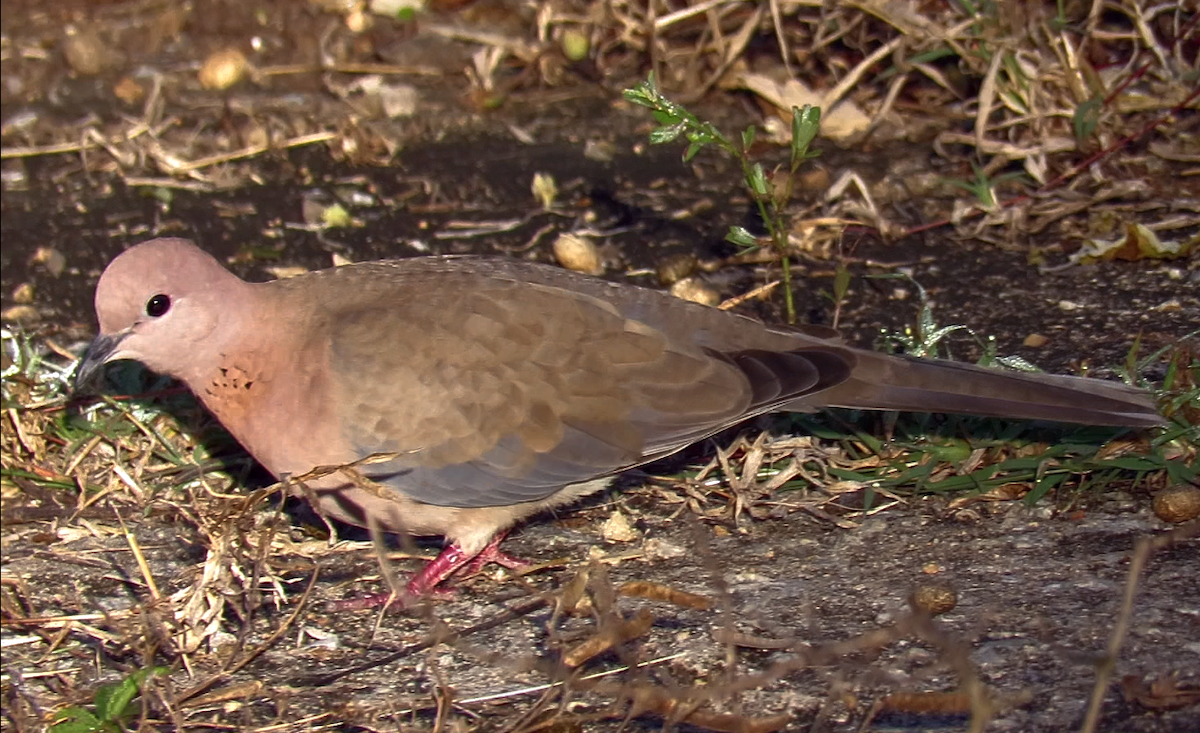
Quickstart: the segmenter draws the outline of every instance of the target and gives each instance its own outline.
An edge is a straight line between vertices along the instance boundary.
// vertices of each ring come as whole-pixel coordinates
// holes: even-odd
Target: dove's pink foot
[[[493,562],[511,570],[529,565],[526,561],[511,556],[499,550],[499,545],[507,533],[501,533],[492,538],[482,550],[473,556],[467,555],[455,544],[446,547],[438,556],[415,575],[406,586],[407,591],[415,596],[425,595],[437,591],[440,584],[452,576],[469,577],[479,573],[485,565]]]
[[[499,549],[499,544],[505,537],[507,533],[502,533],[495,537],[473,558],[462,568],[460,577],[465,578],[479,573],[488,563],[494,563],[511,570],[515,570],[527,567],[531,564],[530,562],[510,555]]]
[[[467,555],[456,543],[445,547],[440,554],[412,577],[406,585],[404,595],[399,598],[392,598],[391,607],[401,610],[415,605],[416,601],[425,596],[448,595],[454,593],[451,589],[439,587],[443,582],[456,575],[464,578],[478,574],[488,563],[496,563],[506,568],[515,569],[527,566],[528,562],[508,555],[498,548],[506,533],[497,534],[478,554]],[[373,595],[332,604],[334,610],[345,610],[370,608],[386,604],[392,594]]]

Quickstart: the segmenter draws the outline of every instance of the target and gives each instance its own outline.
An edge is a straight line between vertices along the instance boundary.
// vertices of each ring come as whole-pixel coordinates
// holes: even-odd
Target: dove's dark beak
[[[87,389],[97,378],[110,358],[116,351],[127,332],[111,335],[100,334],[89,346],[78,366],[75,375],[73,388],[75,392]]]

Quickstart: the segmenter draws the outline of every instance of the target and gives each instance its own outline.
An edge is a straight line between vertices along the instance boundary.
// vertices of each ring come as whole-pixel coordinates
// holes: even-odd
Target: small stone
[[[127,105],[133,106],[141,102],[145,96],[146,90],[136,81],[128,76],[121,78],[113,88],[113,94],[122,102]]]
[[[698,278],[685,278],[675,283],[670,289],[670,293],[676,297],[709,306],[717,306],[720,302],[720,296],[717,291]]]
[[[23,305],[28,305],[32,303],[34,298],[34,286],[30,283],[26,282],[20,284],[14,289],[12,297],[15,303]]]
[[[682,557],[688,554],[688,550],[681,546],[668,541],[656,538],[651,538],[644,543],[643,550],[648,558],[657,559],[670,559]]]
[[[218,91],[228,89],[242,80],[249,68],[249,63],[246,57],[239,49],[228,48],[214,52],[204,62],[198,74],[198,78],[202,86],[208,89]]]
[[[917,611],[922,611],[934,616],[943,614],[953,609],[957,604],[957,592],[950,586],[945,583],[920,583],[913,591],[909,599],[910,606]]]
[[[822,167],[811,166],[805,171],[800,173],[796,180],[797,188],[802,191],[819,192],[824,192],[830,187],[831,183],[830,175],[828,170]]]
[[[361,8],[356,8],[347,14],[345,21],[347,27],[352,33],[359,34],[369,29],[373,24],[373,18],[369,15]]]
[[[40,265],[48,272],[55,277],[59,277],[65,269],[66,265],[66,258],[61,252],[54,248],[42,246],[38,248],[31,259],[31,264]]]
[[[639,535],[629,522],[626,516],[621,511],[614,511],[601,527],[602,538],[610,542],[629,542],[637,539]]]
[[[37,310],[33,307],[29,305],[14,305],[0,312],[0,320],[22,323],[32,322],[38,320],[40,316]]]
[[[698,262],[696,255],[688,253],[666,256],[656,264],[656,275],[661,285],[670,286],[693,274],[697,268]]]
[[[1164,521],[1177,524],[1192,520],[1200,515],[1200,489],[1190,486],[1181,485],[1170,487],[1156,493],[1153,498],[1153,512]]]
[[[420,94],[416,88],[407,84],[384,84],[378,90],[379,98],[384,114],[388,119],[393,119],[412,116],[416,113],[420,100]]]
[[[353,218],[349,211],[339,202],[334,202],[333,204],[324,208],[321,214],[321,221],[323,226],[327,228],[339,228],[352,226],[353,222]]]
[[[604,264],[598,249],[590,238],[570,233],[564,233],[559,236],[554,243],[553,248],[554,255],[559,264],[566,269],[590,275],[601,275],[604,271]]]
[[[1034,333],[1027,335],[1023,342],[1024,347],[1039,348],[1045,345],[1049,342],[1049,338],[1041,334]]]
[[[563,34],[561,41],[562,49],[564,54],[570,61],[575,62],[580,61],[587,58],[590,48],[590,43],[587,35],[582,30],[575,28],[568,28]]]
[[[593,140],[589,140],[585,142],[583,154],[586,159],[601,162],[611,162],[615,157],[617,150],[615,144],[609,141]]]
[[[96,75],[119,63],[120,57],[114,50],[110,49],[95,32],[68,27],[66,31],[66,37],[63,42],[63,52],[69,66],[78,74],[86,76]]]
[[[538,172],[534,174],[531,184],[531,192],[544,210],[548,210],[552,209],[558,194],[557,186],[554,177],[550,174],[542,172]]]

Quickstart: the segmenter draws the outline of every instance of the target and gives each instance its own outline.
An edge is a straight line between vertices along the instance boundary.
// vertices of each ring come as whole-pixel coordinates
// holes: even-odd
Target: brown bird
[[[604,488],[615,474],[666,456],[754,415],[777,411],[809,412],[826,406],[942,412],[1139,427],[1161,423],[1148,393],[1122,384],[1082,378],[999,371],[958,363],[887,355],[846,347],[831,330],[781,328],[643,288],[585,277],[556,267],[509,259],[443,257],[360,263],[265,283],[245,283],[188,240],[158,239],[134,246],[113,260],[98,282],[95,305],[101,330],[78,367],[77,384],[86,383],[106,362],[130,358],[183,381],[257,460],[279,478],[302,476],[317,467],[342,466],[296,490],[326,515],[354,524],[449,539],[445,550],[408,583],[408,592],[420,596],[456,572],[492,561],[512,564],[497,545],[515,522]]]

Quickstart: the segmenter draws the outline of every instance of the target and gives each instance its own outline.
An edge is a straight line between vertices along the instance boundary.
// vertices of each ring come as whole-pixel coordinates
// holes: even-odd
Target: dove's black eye
[[[145,308],[146,314],[151,317],[157,318],[165,314],[170,309],[171,303],[170,297],[164,294],[156,294],[147,301]]]

